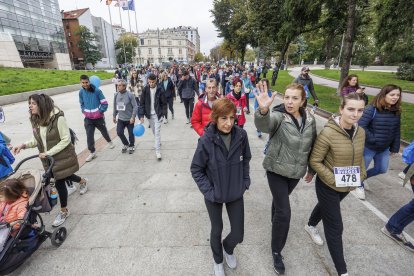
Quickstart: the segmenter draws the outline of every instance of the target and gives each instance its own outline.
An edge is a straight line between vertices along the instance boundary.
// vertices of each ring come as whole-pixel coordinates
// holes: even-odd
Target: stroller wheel
[[[58,247],[64,242],[67,236],[67,231],[65,227],[61,227],[56,229],[55,229],[52,234],[51,238],[51,242],[53,246]]]

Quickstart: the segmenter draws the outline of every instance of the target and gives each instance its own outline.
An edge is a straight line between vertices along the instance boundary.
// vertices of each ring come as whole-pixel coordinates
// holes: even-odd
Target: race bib
[[[242,113],[242,108],[241,107],[237,107],[236,114],[236,116],[240,116]]]
[[[116,107],[117,109],[117,111],[125,111],[126,108],[125,103],[121,102],[118,102]]]
[[[333,167],[334,171],[336,187],[357,187],[361,186],[360,171],[360,166],[351,166],[347,167]]]

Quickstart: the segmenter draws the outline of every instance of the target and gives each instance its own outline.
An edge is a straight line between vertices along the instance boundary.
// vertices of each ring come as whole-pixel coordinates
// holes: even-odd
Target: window
[[[172,45],[172,41],[170,40],[168,40],[167,43],[167,45]]]
[[[181,45],[181,41],[179,41],[179,45]]]
[[[173,53],[172,52],[172,48],[168,48],[168,55],[172,55]]]
[[[158,54],[161,55],[161,48],[158,48]]]
[[[182,54],[182,48],[179,48],[179,54]]]
[[[152,54],[152,48],[148,48],[148,54]]]
[[[148,40],[148,45],[151,45],[151,40]]]

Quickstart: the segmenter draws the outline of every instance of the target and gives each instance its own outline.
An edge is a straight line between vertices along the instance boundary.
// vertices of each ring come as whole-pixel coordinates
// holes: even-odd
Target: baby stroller
[[[18,171],[21,165],[27,161],[38,157],[38,154],[27,158],[18,163],[13,172],[7,178],[16,178],[23,182],[28,190],[29,196],[29,200],[26,213],[23,220],[18,221],[20,227],[14,237],[10,235],[4,245],[3,249],[0,254],[0,275],[5,275],[10,273],[16,269],[37,250],[42,243],[49,237],[53,246],[59,247],[65,240],[67,235],[67,231],[65,227],[56,228],[52,233],[45,230],[45,226],[40,213],[50,212],[53,209],[50,201],[50,181],[52,169],[55,161],[52,157],[48,157],[49,166],[46,172],[42,174],[41,170],[31,169],[24,169]],[[0,224],[0,229],[7,227],[11,228],[13,223]]]

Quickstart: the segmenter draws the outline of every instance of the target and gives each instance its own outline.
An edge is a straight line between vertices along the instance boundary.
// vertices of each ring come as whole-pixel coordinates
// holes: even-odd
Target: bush
[[[414,81],[414,64],[400,64],[398,70],[397,68],[397,73],[396,75],[398,79],[406,80],[410,81]]]

